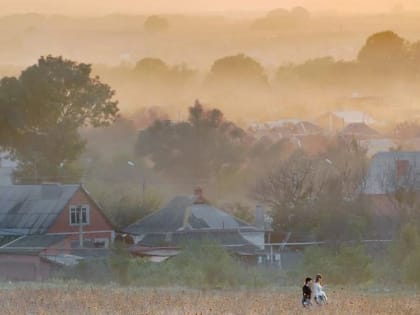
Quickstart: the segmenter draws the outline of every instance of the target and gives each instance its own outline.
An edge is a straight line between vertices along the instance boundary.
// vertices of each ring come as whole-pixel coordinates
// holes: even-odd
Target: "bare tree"
[[[309,156],[298,150],[287,159],[279,163],[278,167],[271,170],[263,177],[258,180],[254,190],[254,197],[259,201],[265,204],[271,209],[274,222],[273,227],[278,230],[311,233],[318,234],[324,238],[337,239],[343,229],[347,233],[342,233],[344,238],[350,238],[366,228],[367,221],[365,208],[361,201],[361,194],[363,190],[366,166],[366,158],[365,151],[353,143],[337,141],[323,156]]]
[[[325,181],[323,178],[326,173],[321,171],[319,159],[314,159],[307,156],[301,151],[297,151],[287,159],[281,162],[278,167],[270,171],[263,177],[257,181],[253,194],[255,199],[265,204],[271,209],[275,227],[277,229],[290,230],[296,223],[301,221],[301,217],[307,217],[311,206],[315,201],[321,192]]]
[[[313,199],[320,188],[316,184],[316,169],[314,161],[299,151],[295,153],[286,160],[280,163],[278,167],[268,172],[266,176],[258,181],[255,188],[254,193],[255,198],[273,208],[285,206],[292,209],[296,207],[301,203]]]

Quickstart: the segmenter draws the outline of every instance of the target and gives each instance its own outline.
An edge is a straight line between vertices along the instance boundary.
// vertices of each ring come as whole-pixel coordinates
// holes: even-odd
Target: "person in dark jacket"
[[[304,286],[302,288],[302,294],[303,292],[302,299],[302,303],[303,307],[308,307],[312,305],[311,301],[312,295],[311,282],[312,284],[312,278],[308,277],[305,280]]]

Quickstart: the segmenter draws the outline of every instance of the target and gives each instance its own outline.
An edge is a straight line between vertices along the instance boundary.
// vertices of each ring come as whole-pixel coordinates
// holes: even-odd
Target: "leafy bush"
[[[130,265],[130,278],[138,279],[136,281],[145,285],[178,285],[199,288],[219,288],[232,287],[244,284],[247,280],[245,268],[237,261],[219,244],[209,241],[187,243],[182,251],[179,255],[159,264],[151,263],[138,259],[134,264]]]
[[[302,268],[307,275],[314,275],[320,273],[325,275],[329,282],[338,284],[351,283],[355,284],[368,281],[372,278],[371,263],[371,259],[367,256],[363,247],[358,245],[359,246],[341,246],[336,253],[332,248],[311,247],[304,250],[304,262]]]
[[[400,237],[392,244],[390,252],[390,258],[389,260],[394,273],[399,277],[402,282],[413,284],[420,282],[420,237],[418,229],[414,224],[406,224],[401,230]]]
[[[83,261],[77,266],[64,268],[54,276],[58,279],[69,280],[78,280],[92,283],[107,283],[114,282],[124,285],[133,285],[159,287],[178,286],[203,289],[208,288],[259,287],[267,284],[274,279],[271,271],[263,271],[256,267],[246,266],[237,260],[218,243],[209,241],[187,243],[180,254],[161,263],[153,263],[143,258],[137,258],[130,256],[126,247],[122,246],[115,246],[111,252],[109,258]]]
[[[65,267],[58,270],[53,274],[53,278],[58,279],[65,280],[67,284],[67,282],[71,280],[77,280],[94,283],[101,284],[110,283],[113,279],[113,278],[109,264],[107,260],[102,258],[98,259],[86,260],[82,260],[78,265],[69,267]]]

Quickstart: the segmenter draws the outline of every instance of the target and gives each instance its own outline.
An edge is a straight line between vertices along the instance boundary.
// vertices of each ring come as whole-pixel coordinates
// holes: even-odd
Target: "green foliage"
[[[396,80],[404,80],[408,83],[417,79],[420,69],[419,65],[420,55],[420,46],[419,42],[410,42],[391,31],[383,31],[370,36],[360,50],[356,60],[349,61],[335,60],[331,57],[324,57],[308,60],[301,64],[284,65],[279,67],[276,75],[276,79],[280,84],[289,85],[291,81],[296,84],[308,84],[313,87],[319,86],[323,88],[333,86],[341,88],[345,91],[352,90],[356,88],[367,88],[375,90],[378,85],[393,86]],[[384,74],[390,74],[385,79]]]
[[[344,200],[336,190],[331,189],[318,200],[312,209],[316,214],[312,221],[310,226],[307,227],[308,231],[312,231],[316,237],[316,239],[333,241],[337,244],[344,241],[355,240],[360,240],[367,236],[371,220],[369,206],[364,199],[359,197],[353,200]]]
[[[303,25],[308,21],[310,17],[310,13],[306,9],[302,7],[296,7],[289,11],[281,8],[273,10],[267,13],[266,17],[259,18],[254,21],[252,28],[258,30],[272,30],[270,31],[279,30],[288,30],[296,28]]]
[[[409,223],[402,227],[399,238],[395,241],[391,247],[390,254],[391,262],[392,266],[395,266],[395,272],[399,275],[401,280],[410,283],[420,283],[420,273],[419,269],[420,263],[420,236],[418,226]]]
[[[106,215],[113,223],[118,228],[122,228],[133,223],[154,211],[158,210],[161,205],[162,200],[162,196],[152,188],[147,188],[143,191],[138,178],[134,176],[127,175],[126,179],[119,182],[118,175],[124,177],[125,173],[121,172],[113,179],[118,183],[112,182],[112,173],[108,175],[111,179],[97,177],[95,181],[91,180],[87,181],[86,186],[95,198],[101,205],[104,210]],[[132,171],[126,164],[125,166],[127,174]],[[97,175],[91,174],[90,176],[94,177]],[[99,170],[95,168],[95,173]],[[124,160],[125,164],[127,163],[128,162]]]
[[[15,78],[8,78],[6,77],[0,80],[0,147],[10,147],[14,145],[18,134],[18,130],[24,126],[24,107],[20,99],[22,98],[21,91],[18,80]]]
[[[418,226],[412,223],[409,223],[402,226],[399,237],[394,240],[383,255],[377,258],[375,264],[375,278],[379,283],[384,284],[414,285],[417,286],[420,282],[420,235]]]
[[[108,263],[113,275],[113,278],[117,280],[117,282],[123,285],[128,285],[131,280],[129,277],[129,268],[131,261],[131,255],[127,247],[123,243],[119,242],[115,242],[111,250]]]
[[[364,282],[370,280],[372,275],[370,263],[371,263],[371,260],[367,254],[363,246],[342,246],[339,251],[339,253],[336,257],[336,263],[338,270],[337,274],[334,277],[338,283],[352,283],[356,284]]]
[[[229,254],[220,244],[212,241],[186,243],[182,251],[179,255],[160,263],[153,263],[144,258],[130,256],[128,248],[118,243],[112,248],[109,258],[84,261],[77,266],[65,268],[55,274],[56,278],[65,280],[76,279],[86,282],[103,283],[116,282],[122,285],[132,285],[162,287],[177,286],[202,289],[215,288],[253,287],[266,285],[272,280],[273,274],[250,267],[246,267]]]
[[[85,143],[78,132],[78,128],[89,125],[95,127],[108,125],[113,122],[118,112],[117,102],[113,100],[114,92],[109,86],[100,82],[99,77],[91,77],[91,65],[78,63],[58,57],[47,56],[39,58],[38,63],[25,69],[18,78],[3,78],[0,82],[0,111],[6,112],[5,123],[2,128],[7,128],[5,145],[11,148],[13,156],[20,162],[19,170],[15,175],[22,184],[30,178],[29,182],[45,180],[54,181],[60,181],[60,173],[64,164],[75,161],[84,150]]]
[[[146,86],[153,87],[166,85],[176,87],[182,86],[182,85],[187,83],[194,75],[195,71],[191,69],[184,64],[170,66],[160,59],[156,58],[144,58],[138,61],[134,69],[135,79],[138,79],[142,84]]]
[[[241,152],[242,144],[245,134],[241,129],[231,122],[225,121],[221,112],[217,109],[207,110],[197,101],[194,106],[189,109],[189,121],[176,123],[169,121],[157,121],[150,127],[140,132],[136,146],[136,152],[139,157],[146,157],[151,159],[155,169],[171,176],[178,176],[184,179],[206,179],[224,169],[235,168],[239,167],[242,159]]]
[[[404,271],[403,274],[405,282],[411,284],[419,285],[420,283],[420,267],[419,269],[420,263],[420,242],[417,246],[416,250],[412,251],[406,258],[402,266]]]
[[[123,195],[123,196],[113,201],[109,204],[107,204],[107,214],[110,219],[118,228],[122,228],[127,226],[135,222],[156,210],[158,210],[161,203],[161,198],[156,194],[150,190],[146,192],[144,196]]]
[[[368,281],[372,278],[371,264],[371,260],[367,255],[363,246],[359,245],[350,246],[346,245],[339,248],[337,253],[333,248],[309,247],[304,251],[303,271],[307,274],[312,274],[314,275],[320,273],[324,275],[325,279],[328,283],[343,284],[359,284]]]
[[[216,243],[209,241],[203,242],[194,242],[186,245],[183,252],[169,262],[173,268],[177,270],[179,274],[187,286],[204,286],[217,287],[234,286],[238,284],[241,271],[239,264],[233,258],[223,247]]]
[[[69,267],[65,267],[58,269],[53,273],[52,277],[56,279],[60,279],[65,281],[67,283],[72,280],[79,280],[81,281],[99,284],[104,284],[109,283],[113,281],[113,275],[109,263],[106,259],[100,258],[95,259],[85,260],[80,261],[77,265]]]
[[[136,65],[134,70],[139,73],[145,76],[164,74],[168,73],[170,70],[169,66],[164,62],[160,59],[156,58],[145,58],[140,60],[139,60]]]
[[[176,285],[194,288],[222,288],[235,287],[241,285],[251,284],[254,279],[247,277],[245,268],[228,253],[220,244],[210,241],[194,242],[187,243],[180,254],[162,263],[149,263],[138,258],[135,263],[131,265],[130,273],[130,277],[134,278],[139,284],[156,286],[169,285]]]
[[[98,77],[91,77],[91,65],[80,63],[58,57],[48,56],[39,58],[38,63],[24,70],[16,81],[17,88],[21,89],[23,100],[30,114],[25,118],[26,128],[32,128],[39,132],[47,128],[65,123],[79,127],[87,125],[98,126],[105,126],[113,122],[118,112],[117,102],[112,100],[114,93],[109,86],[100,82]]]
[[[368,233],[371,216],[369,210],[369,205],[360,195],[360,186],[365,176],[367,158],[365,149],[360,148],[356,143],[335,139],[329,146],[326,152],[319,156],[311,156],[300,150],[295,151],[287,157],[277,162],[277,166],[260,178],[254,190],[254,198],[270,206],[275,230],[303,234],[310,240],[314,235],[317,240],[330,240],[336,242],[360,239]]]
[[[360,75],[359,67],[355,62],[341,61],[336,61],[333,57],[327,56],[308,60],[301,64],[292,64],[280,66],[276,74],[276,80],[280,82],[285,82],[289,81],[310,83],[311,85],[323,87],[329,86],[332,84],[343,84],[352,83],[352,79]]]
[[[159,16],[153,15],[148,17],[144,23],[144,29],[149,32],[154,33],[164,32],[168,30],[169,28],[169,23],[166,18]]]
[[[243,54],[239,54],[234,56],[229,56],[216,60],[212,66],[209,79],[213,83],[222,85],[228,83],[236,83],[238,86],[242,83],[250,83],[254,84],[265,85],[268,83],[265,71],[262,65],[252,58]]]
[[[35,160],[39,157],[35,154],[32,155],[35,163],[31,161],[21,160],[18,164],[17,168],[13,171],[13,181],[17,184],[36,184],[40,182],[51,181],[56,181],[65,184],[69,184],[80,183],[84,173],[83,166],[77,161],[66,161],[61,163],[58,168],[51,169],[51,165],[46,160]]]
[[[408,56],[408,43],[402,38],[393,32],[391,31],[386,31],[371,35],[367,40],[364,46],[360,51],[358,57],[359,61],[378,70],[384,69],[401,69],[404,65]]]

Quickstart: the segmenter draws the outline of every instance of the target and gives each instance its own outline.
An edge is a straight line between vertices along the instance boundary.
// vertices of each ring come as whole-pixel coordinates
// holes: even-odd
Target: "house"
[[[52,183],[53,184],[29,185],[18,185],[0,186],[0,277],[12,278],[18,280],[28,280],[43,279],[47,277],[52,269],[50,265],[60,264],[64,265],[76,262],[84,257],[96,252],[101,248],[103,253],[113,240],[115,235],[113,225],[106,217],[99,206],[82,185],[64,185]]]
[[[266,136],[276,139],[311,136],[323,134],[323,129],[316,125],[308,121],[303,120],[299,119],[285,119],[281,120],[273,121],[261,123],[255,123],[251,124],[249,129],[255,137],[260,138]]]
[[[370,127],[365,123],[359,123],[361,122],[357,123],[351,123],[344,127],[343,129],[339,134],[344,137],[348,137],[360,140],[364,139],[377,138],[380,136],[379,132]]]
[[[409,205],[410,202],[417,199],[420,192],[420,152],[390,151],[392,152],[379,152],[372,157],[368,171],[362,189],[363,195],[368,199],[371,204],[371,208],[378,221],[377,228],[378,232],[383,236],[392,237],[395,231],[402,208]]]
[[[388,152],[380,152],[372,157],[364,188],[364,193],[370,195],[381,195],[394,193],[401,188],[405,188],[420,191],[420,151],[407,152],[403,151],[392,151]]]
[[[187,242],[194,241],[202,242],[208,240],[219,243],[232,253],[245,260],[256,262],[258,256],[264,253],[266,227],[262,210],[258,208],[256,217],[257,225],[251,225],[227,213],[208,204],[202,196],[202,191],[198,188],[193,196],[178,196],[172,199],[165,207],[154,213],[123,229],[124,233],[131,235],[134,239],[135,244],[132,248],[132,254],[148,257],[153,261],[161,261],[178,254],[181,250],[182,245]]]
[[[342,131],[346,126],[350,124],[361,123],[369,125],[377,124],[377,121],[365,113],[360,111],[347,110],[345,111],[334,111],[328,112],[318,117],[315,121],[318,125],[328,130],[330,133]]]

